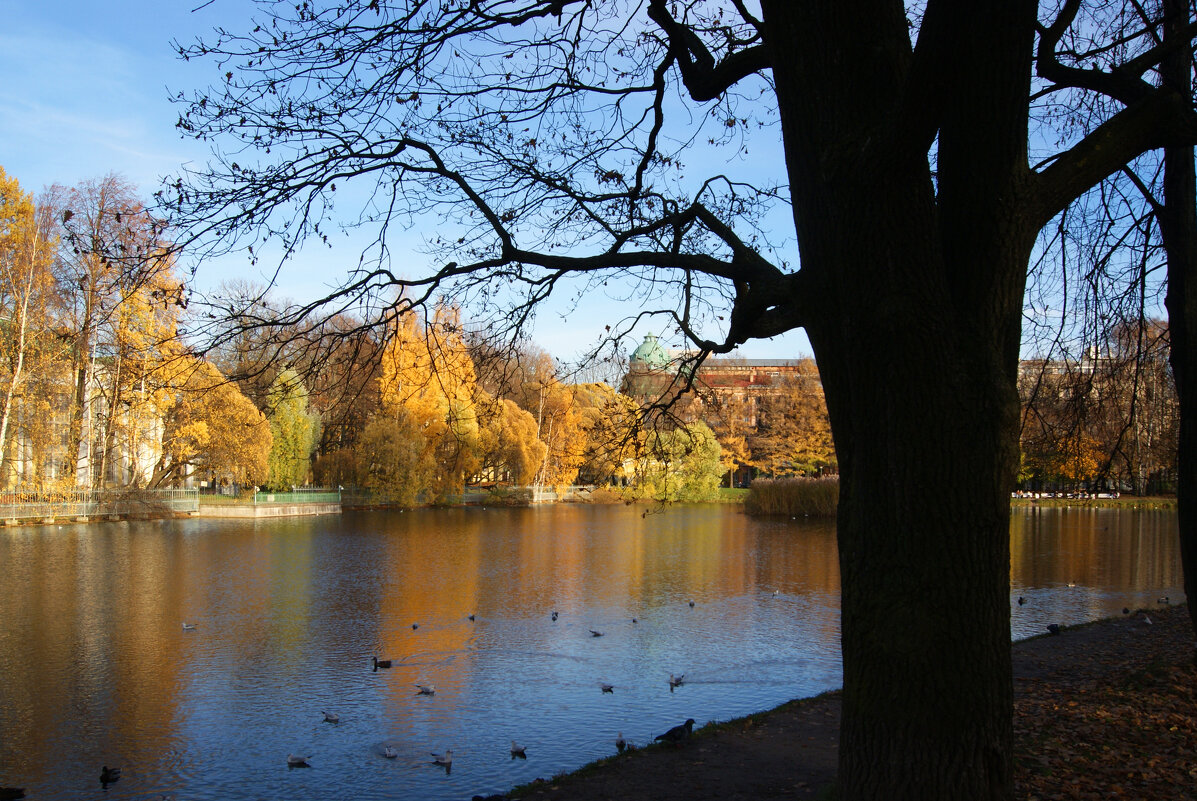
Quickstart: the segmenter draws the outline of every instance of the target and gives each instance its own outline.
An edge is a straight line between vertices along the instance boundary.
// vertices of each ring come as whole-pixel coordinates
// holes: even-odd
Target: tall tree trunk
[[[841,728],[840,779],[843,798],[922,801],[1007,800],[1012,794],[1012,676],[1009,627],[1009,501],[1018,463],[1018,399],[1015,385],[1026,268],[1035,232],[1020,201],[1026,181],[1026,105],[1034,7],[1022,1],[937,6],[952,15],[924,25],[920,35],[959,43],[941,75],[943,101],[930,100],[922,120],[906,79],[914,64],[901,3],[882,12],[850,3],[791,3],[765,0],[766,41],[786,55],[772,59],[796,221],[809,301],[807,329],[821,371],[840,469],[838,536],[842,587],[843,715]],[[933,179],[926,155],[936,132],[938,172]],[[968,52],[978,41],[993,41],[993,51]]]
[[[29,297],[32,291],[32,267],[30,277],[24,289],[17,321],[18,335],[16,359],[9,384],[6,392],[2,415],[0,419],[0,478],[4,475],[6,464],[7,439],[14,398],[24,378],[23,374],[27,337]]]
[[[1179,146],[1165,149],[1164,205],[1159,211],[1162,236],[1167,253],[1169,286],[1166,303],[1169,312],[1170,358],[1176,383],[1180,412],[1177,464],[1178,472],[1177,499],[1181,557],[1190,618],[1197,629],[1197,177],[1194,166],[1194,148]],[[1189,48],[1175,48],[1162,69],[1165,84],[1188,95],[1192,68]],[[1183,30],[1188,23],[1188,0],[1167,0],[1166,38],[1187,38]]]

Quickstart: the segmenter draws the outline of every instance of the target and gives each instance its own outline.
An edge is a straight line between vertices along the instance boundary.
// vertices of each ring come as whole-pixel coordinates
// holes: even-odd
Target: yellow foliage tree
[[[403,413],[407,426],[422,439],[422,457],[431,458],[438,468],[429,488],[438,497],[461,490],[466,476],[477,469],[480,427],[474,400],[476,393],[476,376],[473,363],[462,338],[459,311],[451,307],[438,305],[431,318],[422,318],[413,313],[404,314],[395,323],[383,351],[380,396],[383,414],[396,419]]]
[[[3,382],[3,405],[0,411],[0,474],[11,474],[7,457],[15,408],[31,372],[48,373],[46,359],[36,360],[37,355],[46,356],[41,347],[49,331],[47,307],[53,284],[51,267],[55,243],[44,210],[36,208],[31,196],[22,191],[16,179],[9,177],[0,167],[0,316],[0,370]]]
[[[171,371],[178,384],[170,394],[173,400],[166,414],[162,453],[149,484],[155,488],[189,472],[205,473],[217,480],[226,478],[243,484],[260,484],[266,480],[272,440],[270,425],[264,415],[245,397],[234,383],[227,380],[211,364],[188,357],[180,357],[171,363]]]

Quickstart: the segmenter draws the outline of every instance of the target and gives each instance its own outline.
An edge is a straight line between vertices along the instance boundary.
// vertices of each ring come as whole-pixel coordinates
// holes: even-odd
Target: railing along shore
[[[87,520],[120,517],[143,517],[193,513],[198,510],[199,494],[198,489],[158,489],[154,490],[12,490],[0,491],[0,522],[50,521],[62,519]]]

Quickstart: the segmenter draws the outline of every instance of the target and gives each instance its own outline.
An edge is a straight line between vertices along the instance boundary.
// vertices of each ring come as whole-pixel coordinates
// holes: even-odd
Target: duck
[[[416,684],[417,694],[420,695],[434,695],[436,691],[434,685],[428,685]]]
[[[414,630],[418,630],[420,624],[416,623],[412,623],[411,627],[413,631]]]
[[[654,738],[656,741],[669,742],[680,742],[688,738],[692,732],[695,722],[692,718],[686,720],[684,723],[673,727],[664,733]]]
[[[617,751],[622,752],[627,748],[627,742],[623,736],[622,732],[618,732],[615,740],[615,744]]]
[[[393,746],[385,745],[383,752],[383,756],[388,759],[395,759],[398,755],[398,751]]]
[[[614,689],[614,685],[609,683],[602,682],[600,683],[601,693],[613,693]]]
[[[553,622],[558,620],[558,612],[554,610],[551,614],[551,618]]]
[[[310,767],[308,760],[312,757],[292,754],[288,754],[287,761],[288,766],[293,768],[302,767]]]
[[[694,608],[695,606],[695,602],[692,600],[691,599],[688,603],[690,608]]]
[[[376,671],[381,668],[384,669],[388,669],[392,667],[393,660],[389,659],[383,660],[379,660],[376,656],[373,659],[373,670]]]
[[[512,740],[510,751],[512,758],[519,758],[526,759],[526,746],[518,745],[516,741]]]
[[[671,689],[682,686],[684,682],[685,674],[680,674],[676,676],[674,674],[670,674],[669,681],[669,685]]]
[[[1129,615],[1131,610],[1130,611],[1129,607],[1124,607],[1122,611],[1123,615]]]
[[[589,630],[592,637],[600,637],[605,635],[602,632],[594,630],[590,629],[592,630]]]
[[[197,629],[197,624],[182,622],[182,631],[193,631]]]
[[[110,767],[104,764],[100,777],[100,782],[105,785],[119,780],[121,773],[121,769],[118,767]]]
[[[634,617],[630,619],[633,624],[637,624],[638,623],[638,619]]]
[[[434,764],[447,768],[451,766],[452,762],[452,756],[453,752],[450,750],[446,750],[443,754],[431,753]]]
[[[1051,635],[1059,635],[1062,630],[1061,625],[1053,623],[1047,625],[1047,629]]]
[[[322,712],[325,722],[334,723],[334,724],[339,723],[339,714],[332,712]]]
[[[1019,596],[1017,603],[1021,606],[1026,604],[1027,603],[1027,599],[1023,596]]]
[[[468,615],[468,620],[474,623],[476,615],[472,613]]]

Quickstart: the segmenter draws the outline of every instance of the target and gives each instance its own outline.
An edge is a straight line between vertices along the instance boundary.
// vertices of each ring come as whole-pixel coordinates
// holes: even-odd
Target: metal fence
[[[150,515],[194,512],[198,510],[199,493],[197,489],[161,489],[157,490],[69,490],[55,491],[33,490],[12,490],[0,491],[0,521],[15,520],[37,520],[91,518],[110,516]]]
[[[253,504],[294,504],[341,503],[341,490],[337,488],[313,487],[295,487],[290,491],[277,492],[263,491],[255,491],[253,498]]]

